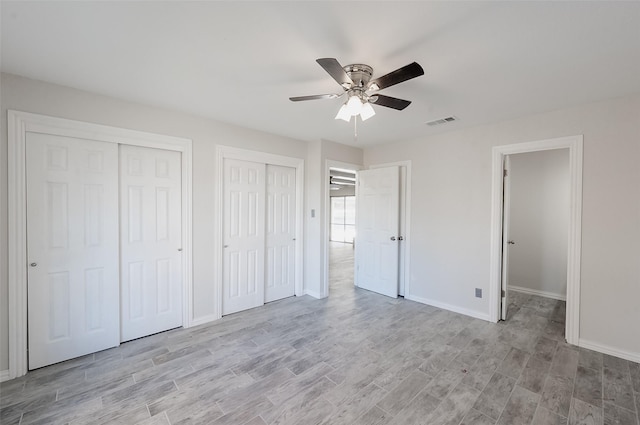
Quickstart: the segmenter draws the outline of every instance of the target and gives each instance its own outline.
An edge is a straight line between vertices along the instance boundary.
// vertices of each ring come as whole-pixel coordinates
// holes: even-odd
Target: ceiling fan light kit
[[[293,97],[289,99],[294,102],[301,101],[334,98],[340,97],[346,93],[348,97],[346,102],[340,108],[335,118],[350,122],[352,116],[360,116],[363,122],[376,114],[371,104],[374,104],[398,110],[404,110],[412,102],[405,100],[378,94],[375,92],[419,76],[424,75],[424,71],[418,63],[414,62],[376,79],[372,81],[373,68],[364,64],[351,64],[343,67],[335,58],[320,58],[316,62],[326,70],[343,89],[343,93]]]
[[[346,104],[343,104],[335,117],[335,119],[341,119],[347,122],[349,122],[351,118],[351,114],[350,114]]]

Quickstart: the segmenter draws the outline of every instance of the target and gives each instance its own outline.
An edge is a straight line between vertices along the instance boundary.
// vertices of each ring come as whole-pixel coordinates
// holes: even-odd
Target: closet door
[[[296,224],[295,217],[296,205],[295,168],[278,166],[267,164],[266,169],[267,174],[266,231],[266,272],[265,303],[292,296],[295,292],[295,236]]]
[[[121,341],[126,341],[182,326],[182,286],[181,154],[177,152],[150,148],[122,145],[120,149],[120,242],[121,280],[122,293],[121,300]]]
[[[229,159],[225,159],[223,174],[223,278],[222,315],[264,305],[265,213],[265,164]]]
[[[29,369],[34,369],[119,345],[118,219],[118,149],[116,144],[36,133],[27,133],[27,194],[28,290],[28,353]]]

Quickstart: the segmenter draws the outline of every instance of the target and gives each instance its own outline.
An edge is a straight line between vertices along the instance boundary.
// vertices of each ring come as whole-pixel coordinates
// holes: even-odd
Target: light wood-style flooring
[[[246,312],[230,315],[217,322],[186,330],[178,329],[123,344],[119,347],[34,371],[21,378],[0,384],[0,422],[4,424],[222,424],[245,425],[283,424],[426,424],[431,425],[538,424],[637,424],[640,401],[640,365],[563,343],[564,302],[511,293],[510,320],[495,324],[402,299],[394,299],[353,288],[352,246],[332,243],[330,298],[319,301],[307,296],[282,300]]]

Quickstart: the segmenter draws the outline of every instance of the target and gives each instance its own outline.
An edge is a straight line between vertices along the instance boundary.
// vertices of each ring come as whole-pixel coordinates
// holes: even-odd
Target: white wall
[[[569,202],[569,149],[558,149],[545,151],[516,154],[510,156],[510,230],[509,239],[516,243],[509,248],[509,285],[522,288],[557,298],[566,297]]]
[[[392,144],[365,149],[365,165],[411,159],[413,180],[411,220],[412,226],[410,279],[412,292],[417,296],[452,305],[479,315],[488,315],[489,271],[491,192],[491,152],[493,146],[584,134],[582,246],[580,313],[580,340],[640,358],[640,308],[640,186],[640,95],[625,98],[584,105],[510,121],[431,136],[409,142]],[[474,287],[482,288],[485,295],[482,299],[474,298]]]
[[[307,159],[307,143],[221,123],[203,118],[157,108],[145,106],[86,92],[6,74],[0,74],[1,101],[0,183],[0,371],[8,369],[7,256],[7,110],[10,109],[186,138],[193,139],[193,245],[194,317],[196,319],[215,314],[214,289],[215,266],[214,261],[214,247],[218,241],[215,228],[216,213],[215,208],[215,147],[219,144]]]

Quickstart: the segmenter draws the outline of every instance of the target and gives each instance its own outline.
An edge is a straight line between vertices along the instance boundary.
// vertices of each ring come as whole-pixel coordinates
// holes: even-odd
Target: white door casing
[[[406,294],[405,282],[406,284],[407,269],[404,267],[409,237],[407,230],[407,219],[406,221],[407,212],[406,208],[407,202],[407,166],[399,166],[399,185],[400,189],[399,196],[399,234],[403,239],[399,242],[398,289],[398,294],[404,297]]]
[[[489,321],[496,322],[500,319],[502,259],[503,166],[504,156],[513,154],[553,149],[568,148],[570,161],[569,169],[570,181],[570,201],[569,218],[567,286],[566,319],[565,337],[568,343],[577,345],[588,346],[580,338],[580,286],[582,199],[583,135],[507,145],[495,146],[492,150],[492,170],[490,262],[489,313]]]
[[[264,305],[265,247],[265,164],[231,159],[224,159],[223,202],[223,265],[222,314],[224,315]]]
[[[29,370],[119,345],[118,216],[118,153],[116,144],[37,133],[26,133],[27,161],[26,180],[27,198],[28,318]]]
[[[510,165],[510,158],[507,154],[504,158],[503,189],[503,207],[502,242],[502,267],[501,290],[501,320],[506,320],[507,316],[508,300],[508,286],[509,264],[509,249],[511,244],[509,239],[510,229],[510,216],[511,212],[510,203],[511,190]]]
[[[120,146],[120,222],[121,296],[121,342],[127,341],[182,326],[182,270],[181,161],[181,152],[133,146]]]
[[[359,171],[356,198],[357,202],[356,215],[356,243],[357,283],[359,287],[395,298],[398,296],[399,228],[399,170],[397,166],[388,167]]]
[[[265,303],[295,295],[295,267],[296,203],[295,199],[296,193],[296,184],[295,168],[266,164],[266,228]]]

